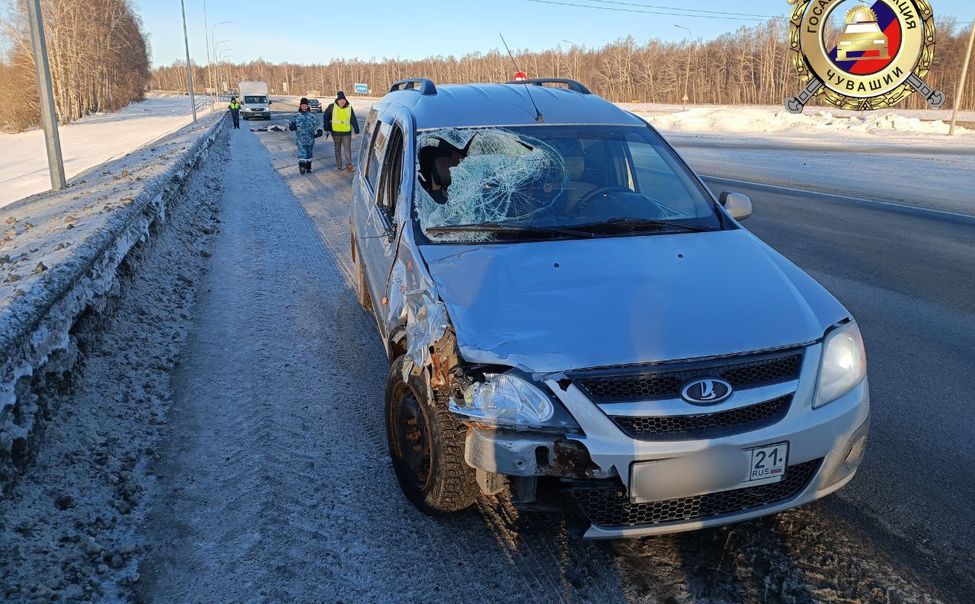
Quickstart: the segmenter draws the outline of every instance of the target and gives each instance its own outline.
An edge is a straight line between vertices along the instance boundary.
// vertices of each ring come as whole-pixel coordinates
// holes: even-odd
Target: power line
[[[692,9],[669,6],[658,5],[628,2],[617,0],[585,0],[593,3],[619,5],[633,7],[656,9],[680,11],[683,12],[742,17],[754,17],[762,19],[770,19],[775,17],[769,15],[735,12],[705,10],[703,9]]]
[[[529,2],[554,5],[584,8],[607,11],[681,17],[690,18],[699,18],[755,22],[767,20],[763,18],[740,16],[730,16],[706,14],[696,14],[647,10],[642,10],[631,8],[625,8],[605,6],[598,6],[551,0],[526,0]]]

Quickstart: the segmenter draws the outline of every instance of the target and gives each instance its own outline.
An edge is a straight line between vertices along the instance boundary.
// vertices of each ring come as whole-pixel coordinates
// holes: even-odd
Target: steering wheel
[[[618,192],[630,192],[629,188],[619,185],[604,185],[593,189],[578,200],[568,209],[574,213],[580,214],[584,214],[587,209],[587,205],[595,198],[600,195]]]

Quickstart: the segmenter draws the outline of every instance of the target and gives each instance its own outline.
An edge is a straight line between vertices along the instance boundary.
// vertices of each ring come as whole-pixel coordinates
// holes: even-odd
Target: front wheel
[[[428,389],[423,376],[409,375],[407,380],[403,380],[403,368],[407,361],[404,355],[393,361],[387,379],[385,401],[385,414],[387,437],[392,463],[403,494],[422,511],[429,514],[453,512],[465,509],[475,502],[478,492],[474,471],[464,460],[466,428],[451,415],[444,404],[437,402]]]

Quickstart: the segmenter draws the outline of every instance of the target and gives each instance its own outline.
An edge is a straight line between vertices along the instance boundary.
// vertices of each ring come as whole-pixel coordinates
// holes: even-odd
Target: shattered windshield
[[[450,128],[421,132],[418,138],[415,217],[425,237],[432,242],[469,242],[503,240],[543,236],[594,236],[680,232],[721,229],[723,225],[703,188],[657,135],[645,127],[621,126],[528,126],[524,127],[462,129]]]

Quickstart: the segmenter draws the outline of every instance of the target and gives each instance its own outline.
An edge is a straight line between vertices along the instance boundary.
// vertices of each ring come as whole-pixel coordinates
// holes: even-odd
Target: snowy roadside
[[[809,149],[828,147],[869,145],[877,150],[895,151],[906,147],[916,151],[928,148],[953,150],[962,153],[974,154],[975,130],[959,127],[953,137],[948,137],[950,114],[944,111],[932,112],[901,110],[896,109],[863,113],[812,107],[800,115],[791,114],[781,107],[759,106],[696,106],[684,111],[675,106],[632,103],[619,103],[620,107],[646,119],[665,134],[686,140],[699,139],[704,143],[732,140],[743,146],[774,142]],[[965,124],[975,120],[975,112],[962,112],[961,119]]]
[[[5,602],[92,601],[118,602],[131,600],[130,585],[137,580],[139,559],[145,548],[137,533],[155,493],[150,469],[170,396],[170,376],[187,336],[198,282],[206,267],[212,235],[217,229],[215,201],[222,186],[210,165],[221,162],[207,162],[189,177],[183,192],[168,204],[165,227],[126,256],[114,295],[104,306],[87,314],[72,331],[81,360],[63,383],[50,383],[42,393],[46,402],[44,442],[35,460],[0,499],[0,539],[5,553],[0,558],[0,600]],[[213,154],[225,154],[227,131],[222,130],[213,145]]]
[[[75,362],[78,352],[71,335],[76,322],[87,311],[104,303],[104,295],[116,289],[119,269],[130,250],[146,240],[166,222],[171,201],[180,193],[187,177],[205,154],[223,123],[214,115],[171,136],[153,146],[101,167],[98,172],[73,184],[66,191],[33,197],[27,202],[0,209],[0,389],[0,482],[5,482],[16,467],[23,467],[32,454],[36,419],[51,412],[47,403],[33,392],[34,384],[44,381],[43,374],[67,372]]]
[[[864,113],[810,109],[797,117],[778,107],[736,107],[726,106],[694,107],[683,113],[678,105],[619,104],[647,119],[674,145],[697,172],[708,177],[882,201],[958,214],[975,215],[975,130],[962,130],[952,138],[946,137],[948,112],[934,112],[895,110]],[[960,119],[975,120],[975,112],[963,112]],[[733,189],[734,182],[721,184]]]
[[[187,96],[172,94],[152,94],[145,101],[133,103],[117,112],[92,115],[58,129],[67,179],[74,178],[92,168],[131,152],[187,125],[191,120],[190,102]],[[7,205],[30,195],[46,191],[50,188],[43,133],[39,128],[15,134],[0,133],[0,206]],[[197,112],[202,115],[210,109],[210,98],[196,97]]]

